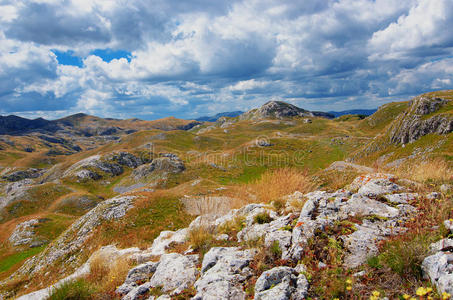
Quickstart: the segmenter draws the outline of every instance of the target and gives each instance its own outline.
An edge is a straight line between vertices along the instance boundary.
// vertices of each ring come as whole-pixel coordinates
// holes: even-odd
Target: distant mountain
[[[244,113],[245,112],[239,111],[233,111],[231,112],[225,112],[219,113],[214,116],[203,116],[196,119],[195,119],[196,121],[207,122],[216,122],[219,118],[224,117],[235,117],[240,115]]]
[[[50,121],[46,120],[42,118],[33,119],[33,120],[13,115],[7,116],[0,116],[0,134],[7,134],[24,133],[32,131],[37,131],[41,130],[53,132],[59,129],[58,125]]]
[[[248,119],[252,120],[267,119],[283,119],[295,117],[315,117],[334,118],[334,115],[329,113],[314,111],[310,111],[303,109],[291,104],[281,101],[269,101],[263,105],[259,108],[250,110],[239,117],[244,120]]]
[[[55,120],[47,120],[40,118],[32,120],[13,115],[7,116],[0,116],[0,135],[20,135],[38,132],[39,133],[51,134],[58,133],[76,136],[103,136],[125,134],[141,130],[150,130],[154,129],[165,130],[187,130],[199,124],[199,121],[178,119],[172,117],[149,121],[134,119],[123,120],[108,118],[102,118],[81,113]]]
[[[330,111],[328,112],[336,117],[337,117],[345,115],[362,115],[369,116],[376,112],[378,110],[376,109],[356,109],[354,110],[336,111]]]

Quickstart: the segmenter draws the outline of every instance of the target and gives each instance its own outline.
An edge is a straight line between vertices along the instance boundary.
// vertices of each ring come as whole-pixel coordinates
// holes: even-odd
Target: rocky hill
[[[345,117],[333,119],[280,102],[270,102],[239,117],[222,117],[214,123],[192,125],[190,121],[171,119],[153,121],[104,119],[80,114],[57,120],[59,128],[56,133],[38,131],[21,135],[4,135],[0,141],[0,269],[0,298],[39,299],[230,299],[392,299],[416,297],[449,299],[453,289],[450,261],[453,181],[453,133],[438,120],[450,120],[453,91],[445,91],[418,96],[409,102],[388,103],[366,119]],[[416,132],[413,122],[428,122],[433,130]],[[98,128],[119,128],[104,137]],[[49,155],[49,149],[65,151],[67,155]],[[74,131],[81,133],[75,138],[69,135]],[[69,151],[79,144],[81,149]]]
[[[316,117],[335,118],[332,114],[321,112],[314,112],[308,111],[291,104],[285,102],[279,101],[270,101],[259,107],[261,108],[251,110],[241,115],[240,114],[240,119],[246,120],[249,119],[251,120],[268,119],[272,118],[277,119],[285,119],[295,117]]]

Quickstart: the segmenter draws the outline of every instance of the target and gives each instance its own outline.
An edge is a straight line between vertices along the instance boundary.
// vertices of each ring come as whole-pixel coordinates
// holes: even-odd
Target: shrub
[[[260,214],[255,215],[254,219],[254,223],[261,224],[269,223],[273,220],[272,219],[269,214],[270,213],[264,212],[262,213],[258,213]]]
[[[282,254],[282,249],[281,251],[279,243],[278,241],[274,241],[271,245],[270,247],[270,251],[274,257],[279,258],[280,258]]]
[[[58,287],[53,290],[50,295],[47,299],[50,300],[79,300],[92,299],[92,295],[95,293],[95,289],[86,280],[82,279],[78,279],[76,280],[68,281],[64,283]]]

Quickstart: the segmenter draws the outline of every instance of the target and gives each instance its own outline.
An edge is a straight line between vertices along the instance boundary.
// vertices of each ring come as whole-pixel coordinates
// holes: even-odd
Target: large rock
[[[198,273],[196,266],[198,259],[198,255],[189,255],[185,256],[177,253],[171,253],[162,255],[156,270],[150,281],[151,287],[161,287],[163,292],[171,292],[171,294],[177,294],[181,292],[185,289],[193,285],[197,277]]]
[[[69,229],[62,234],[47,247],[43,252],[26,261],[22,267],[14,275],[33,275],[50,266],[60,259],[64,259],[63,264],[67,267],[76,267],[82,263],[80,254],[85,242],[94,234],[94,229],[100,225],[105,221],[118,219],[124,217],[127,211],[133,207],[134,196],[121,196],[109,199],[99,204],[71,225]]]
[[[231,300],[236,299],[245,299],[245,293],[242,287],[244,282],[251,274],[248,266],[256,253],[256,250],[240,250],[235,247],[214,247],[209,250],[204,257],[201,270],[203,275],[195,282],[195,286],[197,293],[193,300],[227,299]]]
[[[255,287],[255,300],[280,300],[299,299],[303,299],[306,297],[308,290],[308,282],[303,274],[298,274],[293,268],[282,266],[284,267],[277,267],[262,273],[256,282]]]
[[[45,171],[44,169],[28,168],[30,169],[15,171],[6,175],[2,176],[3,179],[12,182],[20,181],[21,180],[28,179],[37,178],[43,175]]]
[[[9,242],[15,246],[25,245],[29,244],[33,241],[35,237],[35,233],[34,228],[38,225],[39,221],[38,219],[32,219],[27,221],[26,221],[19,224],[15,227],[15,229],[9,238]]]
[[[360,194],[354,194],[351,199],[346,202],[346,204],[341,207],[341,213],[347,216],[366,216],[375,215],[384,218],[393,218],[399,216],[399,210],[386,204],[376,200],[374,200]]]
[[[389,194],[397,192],[401,192],[404,191],[404,188],[394,183],[387,179],[375,179],[368,182],[364,185],[359,188],[358,193],[369,197],[373,197],[378,196],[384,194]]]
[[[445,292],[453,295],[453,253],[440,251],[435,254],[425,258],[422,264],[422,268],[424,275],[430,279],[433,285],[435,285],[439,293]]]
[[[450,100],[424,95],[413,98],[410,106],[397,120],[393,122],[388,131],[390,141],[396,144],[404,144],[413,142],[425,135],[434,133],[439,134],[447,134],[453,131],[453,117],[449,113],[441,114],[435,114],[430,117],[428,115],[436,112],[443,106],[447,104]]]
[[[184,163],[176,156],[172,156],[170,157],[161,157],[154,159],[151,163],[143,165],[134,170],[133,175],[136,180],[152,175],[156,172],[171,173],[179,173],[185,170]]]

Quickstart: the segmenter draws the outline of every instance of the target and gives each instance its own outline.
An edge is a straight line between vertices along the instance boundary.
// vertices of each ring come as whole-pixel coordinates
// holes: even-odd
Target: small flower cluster
[[[424,298],[425,296],[427,300],[431,300],[434,299],[432,295],[433,289],[430,287],[418,287],[416,291],[416,295],[419,296],[419,299],[426,299]],[[449,293],[445,292],[443,292],[440,299],[445,300],[451,299],[451,295]],[[409,300],[415,300],[417,299],[407,294],[405,294],[401,297],[404,299]]]
[[[378,291],[373,291],[371,296],[370,296],[369,300],[379,300],[380,298],[380,292]]]

